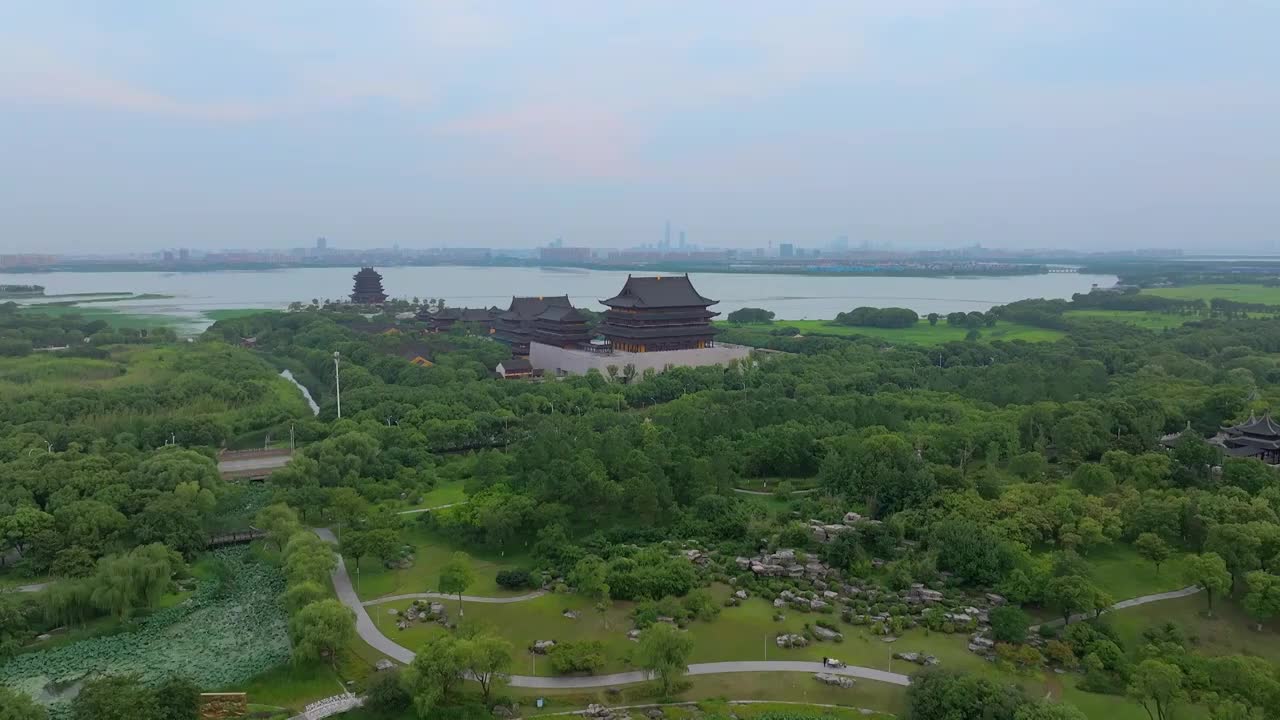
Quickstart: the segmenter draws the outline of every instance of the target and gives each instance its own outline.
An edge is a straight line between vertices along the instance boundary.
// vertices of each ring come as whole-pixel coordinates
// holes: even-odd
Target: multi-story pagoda
[[[1269,414],[1260,419],[1252,415],[1246,422],[1228,427],[1222,427],[1218,435],[1211,439],[1209,443],[1220,446],[1226,455],[1233,458],[1255,458],[1272,465],[1280,464],[1280,424],[1276,423]]]
[[[498,314],[494,322],[495,335],[497,339],[510,345],[513,354],[527,356],[529,352],[530,342],[534,340],[534,323],[536,318],[544,313],[550,308],[572,309],[572,304],[567,296],[529,297],[514,297],[507,311]]]
[[[361,304],[383,304],[387,298],[382,286],[382,277],[373,267],[363,267],[353,276],[354,286],[350,298],[352,303]]]
[[[692,285],[687,274],[683,276],[628,277],[621,291],[614,297],[600,302],[609,308],[598,330],[610,343],[613,349],[628,352],[647,352],[698,349],[714,347],[714,337],[718,331],[710,322],[718,313],[707,309],[718,302],[701,296]]]

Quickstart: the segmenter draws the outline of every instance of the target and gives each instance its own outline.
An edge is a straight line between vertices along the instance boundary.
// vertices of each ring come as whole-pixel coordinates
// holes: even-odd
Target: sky
[[[565,245],[616,247],[658,242],[667,219],[694,244],[753,248],[785,241],[818,248],[834,239],[907,247],[1167,247],[1223,252],[1280,250],[1280,1],[801,0],[794,2],[655,0],[508,2],[221,0],[215,2],[42,0],[0,3],[0,252],[98,252],[190,248],[300,247],[323,235],[338,247],[534,247],[562,237]]]

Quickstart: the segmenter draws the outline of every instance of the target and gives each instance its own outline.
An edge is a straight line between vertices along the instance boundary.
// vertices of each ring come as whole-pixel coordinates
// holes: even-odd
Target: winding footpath
[[[382,597],[362,602],[354,589],[342,557],[338,555],[332,578],[338,599],[356,614],[356,633],[369,645],[385,655],[404,664],[412,663],[414,653],[385,636],[374,623],[365,607],[396,601],[424,598],[455,600],[457,596],[434,593],[421,593]],[[866,667],[854,666],[832,669],[814,661],[729,661],[723,662],[690,664],[687,675],[708,675],[732,673],[781,672],[828,673],[905,686],[910,684],[910,676]],[[642,670],[594,676],[553,677],[510,675],[509,684],[514,687],[545,689],[566,689],[597,688],[643,682],[650,679],[650,675]],[[1194,586],[1179,590],[1149,595],[1118,602],[1107,611],[1119,610],[1156,602],[1189,596],[1199,592],[1200,588]],[[547,593],[541,591],[520,596],[502,598],[463,596],[464,602],[497,603],[511,603],[532,600]],[[336,536],[326,528],[317,528],[315,533],[328,543],[336,544]],[[1072,616],[1073,622],[1085,616]]]

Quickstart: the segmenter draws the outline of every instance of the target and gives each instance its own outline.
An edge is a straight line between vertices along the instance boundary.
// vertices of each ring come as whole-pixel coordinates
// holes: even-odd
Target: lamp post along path
[[[341,409],[341,400],[340,377],[339,361],[340,355],[339,351],[334,351],[333,355],[335,368],[335,384],[337,411],[337,416],[340,420],[342,416]]]

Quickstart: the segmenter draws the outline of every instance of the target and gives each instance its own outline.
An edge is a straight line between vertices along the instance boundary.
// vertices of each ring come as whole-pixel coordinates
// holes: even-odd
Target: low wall
[[[713,347],[700,349],[636,353],[616,351],[610,354],[601,354],[580,350],[566,349],[534,342],[530,346],[529,360],[534,368],[543,370],[547,374],[563,374],[582,375],[593,369],[597,370],[608,380],[607,366],[616,366],[620,374],[626,365],[634,365],[638,375],[649,369],[660,372],[668,366],[693,367],[728,364],[731,360],[747,358],[753,348],[738,345],[718,344]]]

